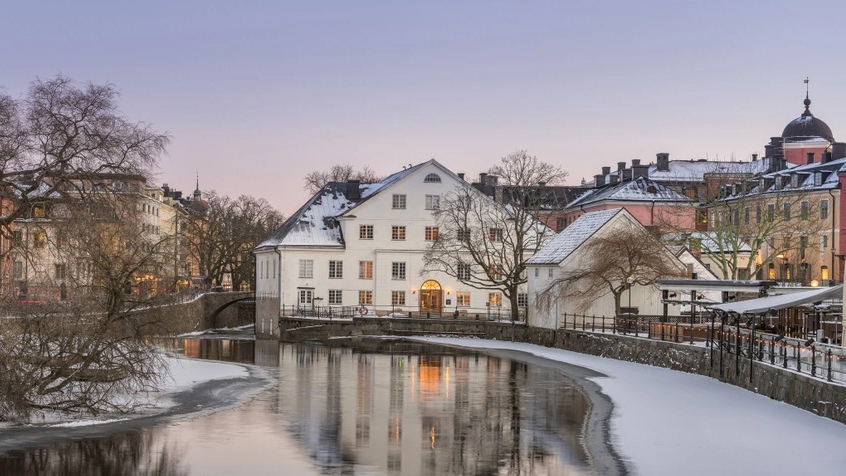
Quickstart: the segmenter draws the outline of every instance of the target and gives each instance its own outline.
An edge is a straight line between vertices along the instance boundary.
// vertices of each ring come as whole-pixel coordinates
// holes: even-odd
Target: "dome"
[[[809,109],[811,102],[807,95],[804,102],[805,106],[805,110],[802,115],[789,123],[783,130],[782,137],[786,142],[793,142],[818,137],[824,138],[830,142],[835,141],[831,130],[827,124],[821,120],[813,116]]]

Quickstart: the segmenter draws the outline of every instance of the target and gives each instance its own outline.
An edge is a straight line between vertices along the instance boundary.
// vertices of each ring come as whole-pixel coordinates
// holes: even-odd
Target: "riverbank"
[[[251,398],[275,381],[264,369],[253,366],[194,359],[169,354],[165,358],[170,374],[158,391],[133,396],[135,403],[132,413],[102,415],[95,418],[67,419],[24,425],[11,425],[0,428],[0,455],[12,451],[41,446],[68,439],[96,438],[112,433],[138,429],[169,422],[173,420],[230,408]]]
[[[611,443],[634,474],[678,474],[699,475],[724,474],[795,474],[808,470],[808,460],[797,455],[814,455],[812,466],[816,471],[840,474],[844,463],[841,451],[846,443],[846,425],[707,377],[640,364],[528,344],[483,339],[420,337],[412,340],[496,352],[509,351],[592,370],[603,375],[585,377],[597,384],[613,405],[610,419]]]

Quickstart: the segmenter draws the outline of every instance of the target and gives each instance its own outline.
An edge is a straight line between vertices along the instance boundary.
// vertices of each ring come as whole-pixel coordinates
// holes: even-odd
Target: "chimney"
[[[621,173],[626,167],[626,162],[618,162],[618,170],[617,168],[618,173]]]
[[[753,154],[752,155],[752,160],[753,162],[757,161],[758,155],[759,154],[755,153]]]
[[[460,180],[464,181],[465,174],[462,172],[457,174]]]
[[[633,159],[631,160],[632,166],[633,169],[636,166],[640,165],[640,159]]]
[[[640,177],[648,178],[648,174],[649,166],[647,165],[633,164],[632,169],[633,179]]]
[[[834,142],[832,146],[832,159],[837,160],[846,157],[846,143],[842,142]]]
[[[609,175],[611,171],[611,168],[607,166],[603,167],[602,168],[602,174],[605,175]]]
[[[657,161],[657,171],[669,171],[669,153],[656,153]]]
[[[602,174],[598,174],[594,176],[595,178],[595,186],[597,187],[601,187],[605,185],[605,175]]]
[[[479,183],[483,185],[486,185],[487,181],[487,176],[488,174],[483,172],[479,174]]]
[[[814,156],[815,156],[814,152],[808,152],[807,155],[807,164],[813,164],[814,162]]]
[[[699,240],[691,237],[688,241],[688,247],[690,251],[697,259],[701,259],[701,245]]]
[[[623,169],[622,172],[622,180],[620,181],[631,181],[632,177],[632,170],[630,169]]]
[[[822,158],[822,163],[827,163],[831,161],[832,161],[832,153],[830,152],[824,152]]]
[[[351,179],[347,181],[347,188],[346,195],[347,199],[352,200],[359,200],[361,197],[359,185],[360,185],[360,180],[353,180]]]
[[[613,185],[618,183],[619,179],[618,175],[610,175],[609,178],[609,184]]]

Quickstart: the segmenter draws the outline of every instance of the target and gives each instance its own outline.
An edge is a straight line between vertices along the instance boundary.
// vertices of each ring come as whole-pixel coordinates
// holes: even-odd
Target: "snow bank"
[[[425,337],[416,339],[434,343],[481,349],[496,349],[522,351],[539,357],[592,369],[608,376],[593,379],[612,400],[614,407],[611,423],[612,439],[620,454],[633,465],[636,473],[645,475],[782,474],[802,474],[808,471],[825,474],[841,474],[846,460],[842,452],[846,444],[846,425],[707,377],[644,365],[527,344],[478,339]]]

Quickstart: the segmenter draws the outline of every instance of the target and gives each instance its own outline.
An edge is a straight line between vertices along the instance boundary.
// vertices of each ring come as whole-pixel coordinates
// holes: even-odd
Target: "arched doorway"
[[[420,289],[420,312],[425,313],[440,314],[442,309],[442,290],[440,284],[436,281],[432,280],[428,280],[423,283]]]

